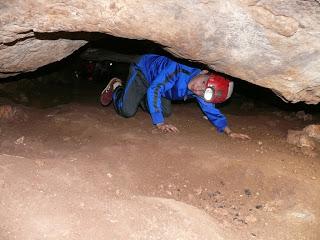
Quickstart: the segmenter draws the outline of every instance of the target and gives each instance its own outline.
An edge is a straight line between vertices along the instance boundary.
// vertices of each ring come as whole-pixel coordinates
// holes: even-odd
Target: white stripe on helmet
[[[231,96],[233,92],[234,85],[233,81],[230,81],[229,84],[228,89],[228,93],[226,99],[229,99]]]

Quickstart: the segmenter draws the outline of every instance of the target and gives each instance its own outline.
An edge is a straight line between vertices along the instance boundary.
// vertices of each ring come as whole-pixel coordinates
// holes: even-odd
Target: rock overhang
[[[317,0],[301,1],[281,1],[277,0],[267,1],[243,0],[224,1],[220,0],[210,1],[198,1],[190,0],[181,2],[169,0],[159,2],[155,2],[151,5],[149,1],[106,1],[100,0],[88,2],[80,0],[64,1],[52,1],[48,2],[27,0],[22,2],[17,0],[2,1],[0,11],[0,77],[5,77],[23,72],[32,71],[42,66],[59,60],[67,56],[87,43],[87,39],[79,37],[71,37],[80,32],[98,32],[131,39],[147,39],[165,46],[165,49],[179,57],[201,62],[213,69],[264,87],[270,88],[285,100],[293,102],[302,101],[315,104],[320,102],[320,31],[320,4]],[[64,36],[52,37],[58,32],[70,33]],[[41,33],[47,33],[41,37]]]

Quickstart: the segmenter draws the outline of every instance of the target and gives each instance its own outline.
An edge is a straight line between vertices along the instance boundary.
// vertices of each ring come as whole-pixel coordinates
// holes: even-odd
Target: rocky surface
[[[309,125],[302,130],[308,135],[308,136],[313,138],[317,140],[318,141],[320,141],[320,125],[312,124],[310,125]]]
[[[320,5],[318,0],[299,0],[295,1],[285,0],[232,0],[226,1],[218,0],[156,1],[151,4],[147,1],[107,1],[103,0],[89,1],[78,0],[64,1],[5,0],[0,2],[0,77],[5,77],[22,72],[35,70],[39,67],[58,60],[68,55],[86,43],[88,34],[79,34],[79,32],[99,32],[126,38],[141,39],[148,39],[163,45],[168,50],[178,56],[205,63],[213,69],[274,90],[280,96],[292,102],[303,101],[310,103],[320,103],[320,76],[319,72],[320,62]]]
[[[291,144],[295,145],[300,148],[302,152],[306,155],[311,157],[315,157],[319,154],[317,152],[320,148],[320,144],[319,146],[320,140],[320,125],[314,124],[310,124],[304,128],[300,131],[294,130],[288,130],[287,138],[287,142]]]
[[[194,103],[174,105],[174,113],[168,120],[179,128],[179,134],[162,134],[154,130],[148,115],[139,110],[134,118],[128,119],[119,117],[111,107],[103,108],[95,102],[96,92],[90,91],[90,83],[82,90],[79,101],[43,109],[36,109],[15,104],[7,105],[7,111],[24,112],[27,116],[25,121],[0,119],[0,239],[8,240],[61,239],[75,240],[88,239],[100,240],[173,239],[276,240],[318,240],[320,236],[320,210],[319,206],[320,188],[320,157],[314,157],[311,151],[288,144],[285,139],[288,129],[302,129],[307,125],[304,120],[293,120],[276,116],[257,105],[251,110],[251,114],[242,114],[240,101],[223,107],[233,129],[250,135],[251,141],[230,140],[226,135],[218,133],[201,117],[201,113]],[[315,121],[319,121],[319,116],[313,114]],[[307,159],[304,154],[311,155]]]
[[[315,144],[313,140],[303,131],[301,131],[289,130],[288,132],[287,139],[288,143],[295,145],[302,148],[308,148],[311,150],[313,150],[315,148]]]
[[[34,165],[40,168],[44,168],[44,160],[36,160],[0,154],[1,167],[5,166],[0,173],[1,201],[0,210],[1,222],[0,235],[1,239],[106,239],[191,239],[211,239],[222,240],[227,239],[216,222],[207,214],[200,210],[187,204],[170,199],[145,197],[146,196],[132,196],[128,198],[121,198],[103,190],[94,197],[90,194],[97,189],[95,185],[76,175],[71,182],[81,180],[81,184],[70,187],[69,183],[62,183],[60,178],[46,170],[42,171],[32,170]],[[37,179],[43,177],[41,184],[34,188],[35,174]],[[78,203],[80,192],[87,192]],[[18,139],[15,144],[22,145],[24,140]],[[21,173],[26,174],[21,178]],[[84,186],[85,190],[78,185]],[[10,168],[16,166],[15,170]],[[11,192],[8,186],[12,187]]]

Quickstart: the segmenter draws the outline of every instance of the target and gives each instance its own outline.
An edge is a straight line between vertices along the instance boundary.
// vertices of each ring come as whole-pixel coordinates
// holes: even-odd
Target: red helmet
[[[231,81],[224,77],[215,73],[211,73],[206,84],[206,88],[204,93],[204,97],[205,101],[215,103],[220,103],[226,101],[231,95],[233,91],[233,85],[234,87],[233,81]]]

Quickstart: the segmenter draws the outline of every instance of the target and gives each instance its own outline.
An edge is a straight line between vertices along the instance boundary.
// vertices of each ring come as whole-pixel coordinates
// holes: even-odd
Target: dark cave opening
[[[3,103],[13,102],[17,104],[21,104],[32,107],[45,108],[76,101],[76,102],[95,101],[98,103],[98,97],[101,91],[111,78],[116,77],[126,81],[130,64],[137,56],[148,53],[153,53],[167,56],[183,63],[205,69],[208,67],[200,63],[191,62],[177,58],[164,50],[163,46],[147,40],[135,40],[115,37],[98,33],[86,33],[84,38],[91,41],[71,55],[59,61],[40,68],[33,72],[23,73],[19,75],[2,79],[0,85],[0,98]],[[234,114],[251,114],[253,109],[260,109],[272,111],[282,111],[293,114],[298,112],[303,115],[314,114],[319,114],[319,109],[318,105],[309,105],[302,102],[298,103],[286,103],[278,97],[270,90],[233,77],[228,76],[235,82],[234,92],[232,98],[218,107],[223,108],[229,108],[238,112]],[[40,34],[39,37],[44,39],[61,37],[61,34]],[[83,34],[80,33],[76,36],[71,35],[75,39],[83,38]]]

